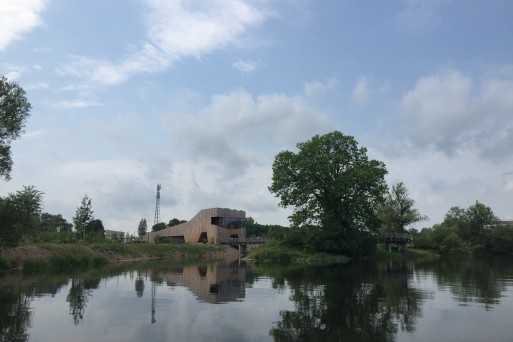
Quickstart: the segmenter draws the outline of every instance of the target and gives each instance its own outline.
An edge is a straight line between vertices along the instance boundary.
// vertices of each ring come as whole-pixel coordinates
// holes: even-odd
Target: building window
[[[220,217],[212,217],[211,220],[211,224],[219,226],[226,228],[230,228],[234,229],[241,228],[245,226],[245,219],[243,218]]]

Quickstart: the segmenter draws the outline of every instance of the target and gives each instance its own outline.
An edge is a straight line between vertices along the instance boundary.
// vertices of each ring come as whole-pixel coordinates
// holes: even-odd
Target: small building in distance
[[[114,238],[114,237],[122,239],[124,239],[125,235],[126,234],[122,231],[118,231],[110,230],[105,229],[104,231],[105,237],[106,238],[110,240]]]
[[[245,211],[221,208],[212,208],[208,209],[204,209],[194,216],[190,221],[166,228],[156,232],[150,232],[146,234],[141,238],[141,242],[148,243],[154,243],[156,235],[173,243],[204,243],[217,244],[220,240],[233,239],[246,239],[245,216]]]

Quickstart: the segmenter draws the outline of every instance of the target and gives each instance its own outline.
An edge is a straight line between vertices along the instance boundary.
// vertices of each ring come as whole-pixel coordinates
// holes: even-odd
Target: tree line
[[[372,254],[381,235],[388,232],[411,232],[414,236],[414,243],[420,247],[436,248],[443,254],[456,254],[466,252],[512,253],[513,249],[513,227],[500,224],[490,208],[478,202],[467,209],[456,207],[450,209],[443,223],[420,231],[412,230],[412,224],[426,219],[414,206],[415,202],[409,196],[406,186],[401,182],[389,188],[384,179],[388,172],[383,162],[368,158],[366,147],[360,147],[355,139],[338,131],[334,131],[323,135],[316,135],[309,140],[296,144],[297,152],[283,151],[276,155],[272,168],[272,180],[269,191],[279,198],[279,206],[293,208],[289,228],[259,225],[250,217],[247,221],[248,236],[261,235],[271,236],[287,247],[354,256]],[[72,228],[60,215],[40,214],[43,193],[31,186],[0,199],[0,246],[12,246],[17,244],[23,235],[35,237],[37,232],[52,230],[61,233],[72,232]],[[10,143],[20,137],[31,107],[22,88],[0,76],[0,176],[9,181],[12,165]],[[103,236],[104,228],[101,220],[93,218],[90,199],[85,195],[73,219],[74,237],[82,240]],[[151,231],[157,231],[186,221],[172,219],[167,225],[163,222],[154,225]],[[141,219],[137,230],[140,237],[147,233],[148,226],[146,219]]]

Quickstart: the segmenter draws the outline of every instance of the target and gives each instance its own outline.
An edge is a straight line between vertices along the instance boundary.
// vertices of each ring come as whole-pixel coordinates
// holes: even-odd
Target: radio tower
[[[160,220],[160,194],[161,186],[162,185],[158,184],[157,185],[156,203],[154,221],[154,225],[158,224]]]

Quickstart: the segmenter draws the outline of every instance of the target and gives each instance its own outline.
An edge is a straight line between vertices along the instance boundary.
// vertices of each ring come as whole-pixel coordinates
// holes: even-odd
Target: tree
[[[303,228],[314,226],[320,227],[323,235],[319,241],[324,244],[316,249],[332,252],[354,254],[364,253],[372,232],[378,229],[378,220],[376,216],[376,205],[382,201],[387,188],[384,178],[387,172],[385,165],[380,161],[368,159],[366,147],[358,148],[356,139],[336,131],[321,136],[317,135],[308,141],[297,144],[298,152],[282,151],[277,155],[273,164],[272,184],[268,189],[280,199],[280,207],[294,207],[294,211],[290,218],[292,227]]]
[[[148,226],[145,218],[142,218],[139,223],[138,228],[138,233],[139,237],[141,237],[145,235],[147,231]]]
[[[406,229],[414,223],[427,219],[427,217],[420,215],[419,211],[414,208],[415,201],[409,197],[407,189],[404,184],[404,183],[400,182],[397,184],[392,186],[392,188],[387,195],[384,202],[379,205],[377,213],[382,222],[382,232],[406,232]]]
[[[43,192],[39,191],[33,186],[24,186],[24,189],[13,194],[9,194],[6,198],[0,198],[0,246],[16,247],[21,239],[23,234],[29,233],[35,230],[39,222],[39,216],[42,205]]]
[[[12,169],[13,161],[12,161],[10,145],[12,141],[20,137],[30,112],[31,106],[26,97],[25,91],[20,86],[14,82],[9,82],[6,77],[0,75],[0,176],[6,180],[10,180],[10,173]]]
[[[452,207],[446,215],[443,224],[454,231],[461,239],[470,243],[474,249],[477,248],[484,248],[490,237],[491,227],[497,223],[498,219],[494,214],[491,208],[477,201],[476,201],[475,205],[470,206],[468,209],[464,209],[457,207]]]
[[[86,225],[86,234],[89,235],[94,235],[98,237],[103,238],[105,237],[105,230],[102,221],[99,219],[91,219]]]
[[[174,226],[187,222],[186,220],[180,220],[176,218],[174,218],[169,221],[168,226]]]
[[[166,223],[162,222],[158,223],[154,225],[153,224],[152,231],[154,232],[159,231],[166,228]]]
[[[94,219],[92,215],[93,213],[92,209],[91,198],[90,200],[86,194],[82,199],[80,207],[77,207],[76,214],[73,218],[75,229],[79,236],[85,241],[86,229],[87,225]]]
[[[40,217],[39,227],[38,230],[44,232],[71,232],[73,225],[67,222],[67,220],[63,218],[61,214],[54,215],[47,213],[42,213]]]

